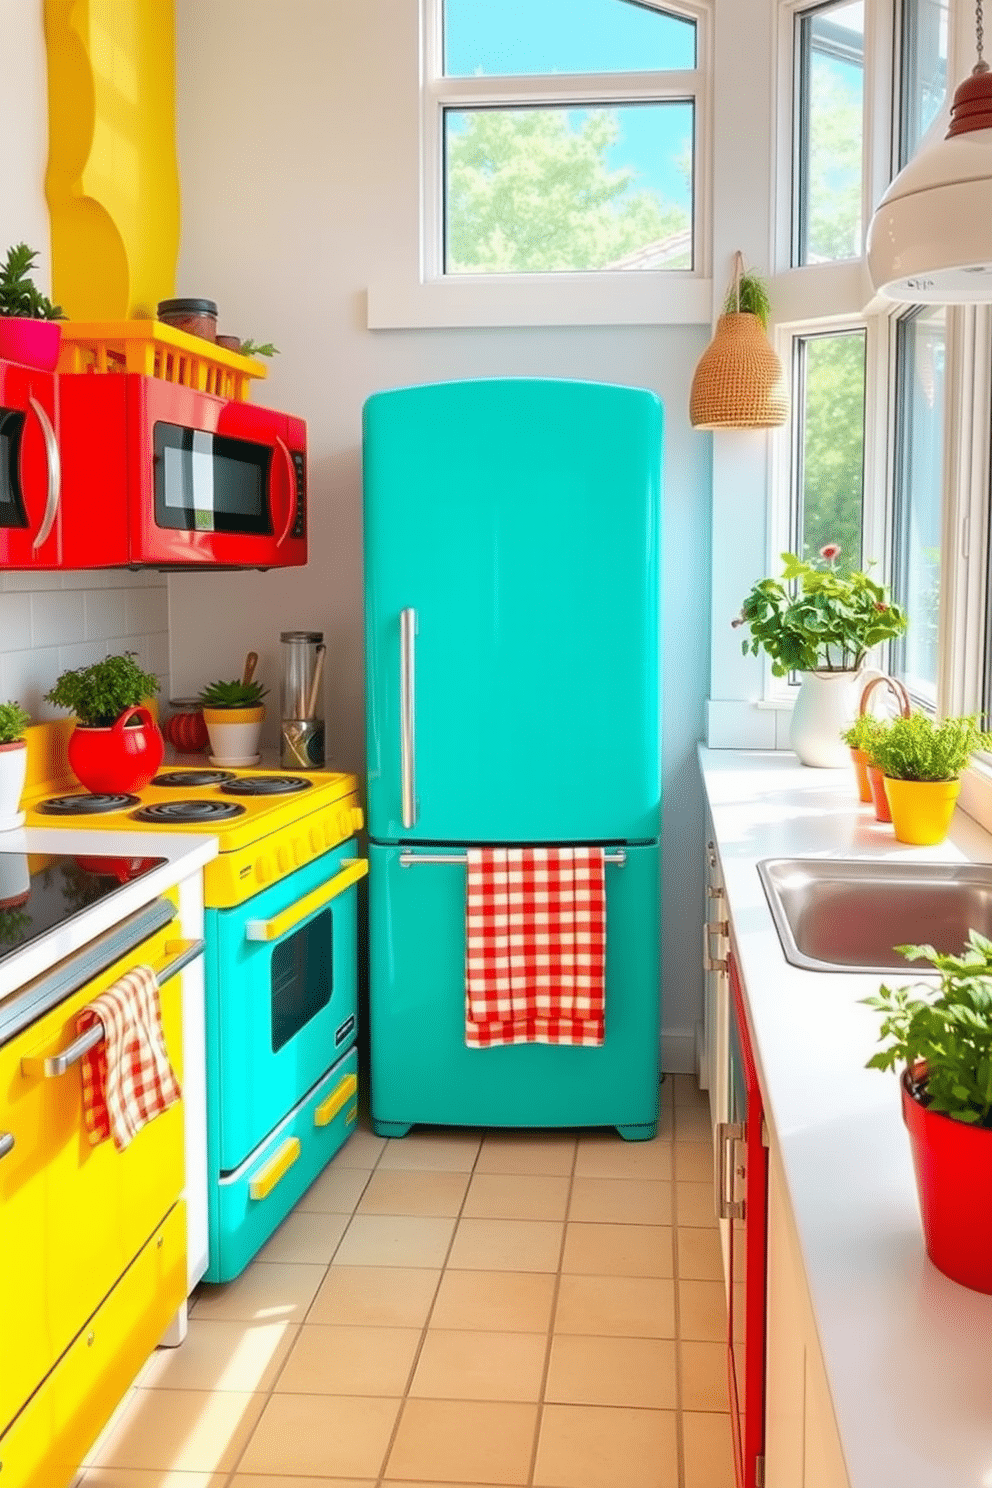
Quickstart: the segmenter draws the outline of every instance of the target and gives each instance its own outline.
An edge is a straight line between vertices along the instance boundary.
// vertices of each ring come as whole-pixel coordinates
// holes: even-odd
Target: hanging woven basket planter
[[[740,308],[743,259],[737,252],[734,283],[726,301],[738,308],[726,310],[719,318],[713,340],[696,367],[690,391],[690,419],[693,427],[702,429],[779,427],[788,421],[790,410],[789,392],[781,363],[770,343],[759,315]]]

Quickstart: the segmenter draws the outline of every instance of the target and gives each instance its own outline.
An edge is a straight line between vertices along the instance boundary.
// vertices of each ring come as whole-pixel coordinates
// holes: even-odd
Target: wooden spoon
[[[258,653],[254,651],[250,651],[246,657],[242,680],[243,685],[249,684],[253,677],[258,661]]]
[[[326,650],[326,646],[322,643],[317,645],[315,652],[315,666],[312,684],[307,704],[306,719],[312,719],[316,717],[316,709]]]

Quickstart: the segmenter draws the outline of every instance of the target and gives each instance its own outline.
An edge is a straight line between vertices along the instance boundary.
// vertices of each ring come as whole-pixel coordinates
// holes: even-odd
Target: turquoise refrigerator
[[[368,398],[363,415],[367,798],[369,845],[369,1032],[372,1121],[377,1133],[402,1136],[414,1124],[514,1127],[614,1126],[631,1139],[650,1138],[657,1126],[660,1001],[660,567],[663,416],[657,396],[644,389],[561,379],[510,378],[451,382],[386,390]],[[464,931],[466,851],[475,845],[602,845],[606,853],[606,1037],[598,1048],[526,1044],[477,1049],[465,1043]]]

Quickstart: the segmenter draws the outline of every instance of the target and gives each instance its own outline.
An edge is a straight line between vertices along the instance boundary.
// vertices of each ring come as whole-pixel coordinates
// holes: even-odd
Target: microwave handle
[[[54,429],[44,408],[34,396],[29,396],[29,406],[37,418],[45,446],[47,471],[47,486],[46,505],[41,524],[32,544],[33,551],[37,551],[49,537],[57,515],[61,492],[61,465],[59,449]]]
[[[287,517],[284,528],[276,542],[276,549],[280,548],[289,536],[293,523],[296,511],[295,493],[296,479],[296,471],[290,450],[284,441],[276,434],[275,443],[283,458],[286,472],[288,485]]]

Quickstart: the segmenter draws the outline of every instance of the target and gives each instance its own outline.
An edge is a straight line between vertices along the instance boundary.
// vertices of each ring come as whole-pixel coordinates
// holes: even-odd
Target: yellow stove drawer
[[[0,1480],[6,1488],[67,1488],[85,1456],[152,1350],[157,1346],[186,1295],[186,1205],[181,1201],[174,1206],[95,1314],[89,1319],[33,1397],[0,1440]]]

